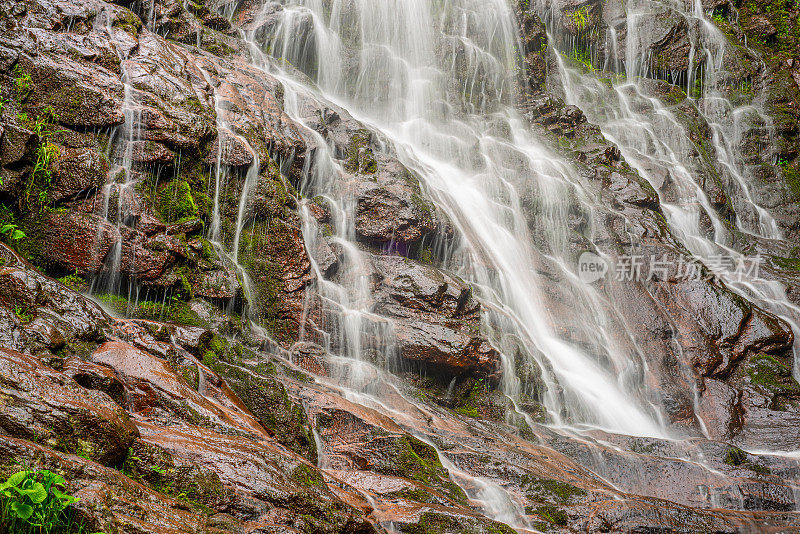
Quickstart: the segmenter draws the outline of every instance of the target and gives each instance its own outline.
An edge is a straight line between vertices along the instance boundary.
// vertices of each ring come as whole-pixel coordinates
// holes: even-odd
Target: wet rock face
[[[518,513],[538,529],[641,532],[662,529],[737,531],[744,523],[794,525],[793,517],[699,510],[715,504],[700,489],[715,486],[724,504],[756,510],[790,510],[796,466],[712,444],[711,467],[732,477],[713,486],[706,472],[663,440],[624,443],[622,451],[568,438],[535,425],[505,425],[507,405],[474,398],[499,382],[500,353],[481,332],[481,305],[466,282],[423,261],[431,239],[449,239],[450,230],[415,177],[375,134],[341,110],[301,97],[302,121],[328,145],[283,114],[280,83],[242,59],[245,48],[228,21],[202,4],[159,0],[152,5],[42,0],[15,5],[0,31],[0,57],[2,93],[14,96],[0,119],[0,199],[15,198],[15,214],[29,236],[18,248],[53,274],[128,278],[168,302],[142,320],[113,319],[95,303],[39,273],[6,248],[0,248],[0,476],[13,469],[4,459],[23,459],[65,474],[92,531],[366,533],[382,531],[381,522],[405,533],[511,533],[510,528],[479,515],[464,493],[482,500],[495,489],[472,476],[495,481],[518,500]],[[786,324],[714,283],[682,284],[668,277],[620,293],[630,318],[645,326],[637,337],[670,420],[691,430],[698,416],[712,436],[752,448],[764,444],[788,450],[798,443],[800,388],[792,377],[788,350],[793,338]],[[331,149],[353,208],[355,238],[366,251],[371,310],[389,320],[385,339],[395,344],[402,371],[413,371],[417,384],[432,378],[436,385],[420,391],[362,362],[343,362],[326,351],[325,306],[307,293],[318,282],[309,253],[324,277],[337,280],[342,248],[321,234],[317,250],[306,251],[296,192],[317,151]],[[548,60],[545,27],[531,11],[520,12],[527,77],[522,86],[526,119],[566,148],[609,210],[609,227],[597,239],[612,248],[636,234],[654,256],[677,249],[660,222],[658,197],[578,109],[544,93]],[[657,69],[686,70],[685,23],[665,9],[638,35]],[[611,4],[564,2],[557,23],[581,46],[603,33]],[[380,388],[386,404],[368,408],[345,400],[332,383],[342,375],[364,380],[365,399]],[[58,149],[49,184],[34,179],[33,206],[23,193],[44,140]],[[239,316],[246,298],[257,304],[255,317],[287,351],[263,334],[243,332]],[[304,205],[324,230],[335,218],[323,202]],[[35,120],[53,107],[52,132],[35,133],[23,113]],[[247,26],[262,6],[246,2],[234,20]],[[249,281],[220,250],[231,250],[235,238]],[[577,213],[569,219],[576,249],[585,219]],[[772,39],[778,33],[756,19],[748,30]],[[125,314],[143,304],[105,298]],[[21,93],[14,78],[29,73],[33,90]],[[592,474],[610,466],[616,488]],[[663,85],[654,88],[661,98],[681,99]],[[724,192],[709,188],[716,206],[725,206]],[[294,342],[302,329],[320,344]],[[444,456],[466,475],[450,477]],[[538,406],[529,398],[520,408],[533,413]],[[238,202],[251,178],[249,202]],[[795,64],[788,65],[786,81],[794,82]],[[791,121],[781,121],[779,132],[793,131]],[[322,377],[317,382],[295,366]],[[546,297],[558,301],[557,287]]]
[[[332,468],[344,470],[368,470],[380,474],[411,480],[440,493],[440,497],[448,504],[465,502],[466,497],[462,490],[450,480],[447,471],[443,467],[434,448],[416,438],[410,436],[379,414],[368,411],[359,412],[357,407],[344,405],[335,407],[324,407],[313,415],[317,428],[329,454],[329,460]]]
[[[102,279],[96,289],[116,291],[118,284],[130,284],[153,295],[178,294],[185,300],[194,296],[218,300],[233,300],[239,308],[247,299],[232,261],[218,252],[231,249],[237,225],[280,220],[295,228],[295,247],[276,247],[268,258],[273,269],[259,269],[262,285],[276,289],[262,301],[273,323],[298,322],[305,288],[311,280],[295,217],[290,216],[293,190],[286,188],[286,176],[297,179],[303,166],[305,144],[298,129],[281,110],[279,83],[263,71],[244,62],[225,58],[243,43],[232,36],[230,24],[201,4],[186,6],[177,2],[157,2],[153,10],[143,9],[147,24],[127,8],[140,9],[138,3],[121,6],[99,2],[82,5],[60,2],[57,9],[24,9],[1,31],[12,76],[3,78],[3,91],[13,96],[3,117],[0,141],[4,193],[21,199],[15,216],[27,235],[23,249],[27,258],[59,275],[71,274]],[[258,161],[259,186],[255,202],[240,216],[238,206],[246,174]],[[52,160],[49,168],[30,178],[39,154],[46,150]],[[24,44],[30,29],[43,46],[36,54]],[[222,245],[215,248],[205,239],[219,214],[213,235]],[[283,234],[286,227],[279,225],[273,233]],[[286,328],[291,337],[299,327]],[[201,44],[198,49],[178,43]]]
[[[303,122],[324,138],[332,145],[335,158],[340,160],[345,174],[341,179],[342,186],[355,203],[355,228],[357,239],[384,248],[407,251],[423,239],[450,233],[443,216],[426,197],[417,177],[400,163],[395,155],[382,148],[375,134],[353,119],[345,109],[331,107],[309,99],[303,101],[301,107]],[[308,147],[313,147],[318,141],[312,138],[307,138]]]
[[[10,457],[66,474],[71,492],[82,498],[81,516],[86,522],[112,531],[128,521],[134,507],[143,532],[159,532],[167,525],[176,532],[204,532],[229,531],[247,520],[261,528],[283,531],[369,534],[375,530],[360,511],[345,502],[326,482],[321,472],[289,447],[314,459],[316,451],[303,407],[290,401],[274,372],[262,376],[241,367],[239,375],[231,373],[231,384],[245,395],[244,403],[226,381],[200,360],[215,368],[237,369],[230,364],[224,367],[214,350],[226,356],[256,355],[239,345],[233,347],[201,327],[180,327],[152,321],[115,320],[85,297],[36,272],[3,245],[3,272],[8,279],[0,301],[0,310],[8,313],[8,298],[25,311],[14,335],[21,349],[38,351],[37,357],[0,346],[0,452],[0,471],[16,470],[5,462]],[[62,341],[58,347],[24,342],[31,333],[45,330]],[[107,470],[100,464],[121,467],[121,471]],[[186,501],[174,501],[151,488]],[[211,519],[208,514],[229,514]],[[98,514],[110,506],[113,512]],[[196,511],[199,502],[205,512]],[[246,407],[253,406],[257,416]]]
[[[3,333],[0,337],[2,346],[16,350],[30,352],[68,350],[102,341],[110,330],[108,326],[109,317],[98,305],[64,289],[61,284],[35,271],[14,252],[0,243],[0,257],[2,261],[0,268],[0,320],[4,323]]]
[[[3,348],[0,352],[0,387],[4,399],[0,409],[0,428],[7,434],[38,442],[58,450],[86,456],[102,464],[113,465],[122,460],[138,432],[125,411],[105,393],[84,389],[76,382],[46,367],[34,357]]]
[[[457,278],[430,266],[401,257],[372,256],[372,264],[375,270],[374,311],[392,319],[392,333],[397,342],[400,357],[423,374],[434,374],[447,383],[454,377],[480,376],[495,381],[499,379],[500,354],[480,333],[480,305],[473,296],[471,287]]]

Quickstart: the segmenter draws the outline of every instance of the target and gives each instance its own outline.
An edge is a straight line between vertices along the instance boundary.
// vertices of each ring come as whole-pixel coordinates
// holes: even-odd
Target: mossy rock
[[[515,534],[515,530],[504,524],[479,517],[449,515],[437,512],[424,512],[416,523],[399,525],[399,531],[405,534]]]
[[[453,393],[454,402],[453,411],[465,416],[502,421],[509,406],[506,398],[499,392],[490,387],[484,379],[478,378],[469,378],[457,386]]]
[[[278,442],[313,462],[317,461],[317,449],[311,425],[302,405],[291,401],[285,388],[276,376],[276,368],[272,364],[254,368],[244,368],[243,359],[253,359],[254,355],[245,347],[239,343],[232,343],[219,336],[215,336],[204,351],[203,363],[222,376],[260,423]]]
[[[568,483],[554,479],[540,478],[534,477],[530,475],[523,475],[520,484],[528,500],[540,503],[558,504],[559,505],[570,504],[574,498],[586,495],[586,491]]]
[[[762,475],[770,474],[770,470],[765,466],[759,464],[752,461],[750,455],[737,447],[730,447],[727,452],[723,462],[728,465],[735,467],[741,467]]]
[[[305,255],[298,234],[298,230],[282,220],[277,219],[270,221],[257,221],[247,226],[241,233],[239,252],[239,260],[250,275],[254,291],[252,296],[257,314],[256,320],[262,325],[279,341],[294,341],[297,335],[297,325],[286,316],[287,303],[284,288],[284,277],[295,273],[284,274],[285,270],[292,269],[298,270],[303,267],[298,262],[298,255]]]
[[[180,300],[175,300],[171,302],[158,302],[142,300],[136,301],[131,301],[121,296],[107,293],[94,295],[97,299],[118,316],[167,322],[189,326],[208,326],[208,324],[193,311],[187,302]]]
[[[145,483],[159,492],[185,502],[192,508],[200,512],[207,513],[224,509],[232,498],[231,490],[224,485],[218,475],[207,468],[178,461],[168,452],[154,445],[141,440],[135,440],[122,466],[122,472],[129,477]]]
[[[534,508],[530,507],[526,508],[526,513],[533,515],[535,514],[544,521],[552,525],[565,526],[568,524],[568,516],[564,510],[555,506],[547,505]]]
[[[355,173],[372,174],[377,171],[377,163],[370,147],[371,134],[367,129],[357,130],[351,139],[346,150],[346,158],[344,166],[347,171]]]
[[[402,477],[417,481],[425,485],[440,489],[451,498],[458,502],[465,503],[467,499],[463,490],[449,479],[449,474],[442,464],[435,449],[431,446],[412,436],[401,436],[394,439],[388,439],[386,455],[391,461],[375,469],[384,474]]]
[[[774,397],[793,397],[800,396],[800,386],[792,375],[792,370],[790,366],[780,361],[772,355],[762,353],[754,356],[747,364],[745,369],[751,383],[763,392]],[[778,399],[775,407],[779,409],[785,408]]]
[[[176,180],[167,183],[159,187],[155,197],[155,207],[165,221],[169,223],[173,223],[182,220],[197,217],[199,213],[198,207],[193,197],[191,188],[187,182],[180,180]]]

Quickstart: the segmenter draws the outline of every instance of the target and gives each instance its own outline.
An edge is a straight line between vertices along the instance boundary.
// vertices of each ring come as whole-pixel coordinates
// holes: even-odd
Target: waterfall
[[[633,435],[663,436],[666,432],[660,411],[648,384],[649,370],[624,321],[593,288],[575,276],[576,257],[569,247],[568,218],[571,211],[590,213],[599,206],[572,165],[537,140],[513,106],[514,70],[520,63],[515,17],[505,1],[462,0],[441,5],[422,0],[381,2],[288,2],[280,10],[268,5],[253,26],[272,30],[249,35],[250,41],[313,78],[318,87],[308,87],[282,71],[276,73],[284,84],[286,113],[302,125],[304,101],[332,101],[384,137],[401,162],[419,177],[424,187],[458,232],[460,246],[440,259],[442,266],[474,284],[484,305],[484,328],[503,353],[523,353],[523,359],[541,370],[547,388],[543,400],[555,424],[597,427]],[[322,195],[334,201],[335,238],[345,250],[342,268],[347,274],[340,285],[322,280],[319,290],[341,308],[345,353],[358,357],[365,349],[359,346],[365,329],[391,329],[391,322],[366,310],[361,251],[352,242],[353,195],[342,185],[346,172],[331,156],[320,138],[305,194]],[[524,385],[514,378],[513,362],[506,358],[505,389],[512,398]],[[535,229],[529,224],[520,199],[523,194],[533,196],[537,217]],[[551,288],[543,273],[559,278],[559,311],[552,310]]]
[[[674,1],[662,3],[670,12],[686,22],[691,47],[686,79],[687,102],[709,126],[708,152],[713,161],[704,161],[695,146],[690,126],[652,93],[650,33],[654,18],[650,1],[635,1],[625,3],[627,37],[624,51],[625,77],[616,76],[619,66],[608,62],[618,56],[618,44],[613,26],[609,28],[611,51],[602,70],[587,72],[570,64],[562,52],[556,54],[566,99],[586,112],[590,120],[601,127],[603,134],[620,148],[626,161],[658,191],[661,204],[671,229],[692,254],[711,268],[731,289],[787,321],[795,332],[800,332],[800,309],[788,300],[783,285],[740,267],[748,260],[742,250],[748,248],[748,240],[769,242],[780,240],[781,234],[773,217],[754,200],[751,189],[758,181],[754,174],[755,165],[746,163],[741,147],[746,136],[767,132],[769,140],[773,138],[772,121],[760,105],[762,98],[758,95],[750,101],[737,104],[729,98],[732,74],[728,72],[725,58],[736,53],[725,36],[707,17],[699,0],[690,2]],[[731,196],[736,218],[724,217],[700,182],[703,176],[718,177],[723,191]],[[539,2],[537,8],[544,18],[553,21],[560,4]],[[794,376],[799,377],[800,339],[795,338]],[[563,42],[559,25],[552,21],[549,27],[555,43]],[[773,164],[775,146],[758,146],[767,155],[766,160]],[[703,58],[703,67],[698,77],[695,58]]]

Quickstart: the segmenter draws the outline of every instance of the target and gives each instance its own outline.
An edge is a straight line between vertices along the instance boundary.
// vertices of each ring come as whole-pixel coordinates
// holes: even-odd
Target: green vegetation
[[[43,211],[47,206],[47,201],[52,182],[52,167],[58,159],[60,152],[58,147],[50,139],[52,135],[58,132],[55,128],[58,119],[52,106],[47,106],[42,112],[37,115],[36,119],[31,121],[25,113],[18,114],[18,119],[23,125],[29,128],[38,137],[38,143],[35,152],[35,158],[34,167],[25,188],[25,203],[31,211]],[[33,196],[34,202],[30,201]]]
[[[584,31],[588,26],[589,17],[588,16],[588,6],[584,6],[579,9],[573,11],[565,15],[569,18],[569,19],[573,27],[579,32]]]
[[[165,184],[159,188],[155,200],[156,208],[167,223],[172,223],[197,217],[199,212],[192,194],[192,190],[190,186],[186,181],[176,180]]]
[[[371,174],[377,172],[377,163],[374,157],[372,150],[369,146],[371,134],[368,130],[364,129],[356,132],[351,139],[346,152],[346,161],[344,165],[345,169],[349,172]]]
[[[30,94],[32,90],[32,78],[30,74],[24,71],[24,69],[18,64],[14,69],[15,78],[14,83],[17,95],[17,100],[20,102],[24,102]]]
[[[774,356],[766,354],[757,354],[749,363],[747,370],[751,383],[766,391],[766,392],[775,396],[781,396],[800,395],[800,384],[797,383],[792,376],[792,371],[790,367],[776,359]],[[776,407],[781,408],[780,403],[777,403]]]
[[[24,324],[29,323],[33,318],[30,312],[24,308],[18,305],[16,305],[14,309],[15,316]]]
[[[78,274],[77,269],[74,273],[58,278],[58,281],[74,291],[81,292],[85,290],[87,286],[86,281],[84,277]]]
[[[569,504],[572,498],[585,495],[586,491],[582,489],[565,482],[557,480],[544,478],[537,478],[530,475],[524,475],[521,480],[521,488],[525,491],[527,499],[537,502],[547,502],[553,504]]]
[[[533,513],[548,523],[560,526],[566,526],[568,522],[568,517],[565,511],[554,506],[546,505],[544,506],[538,507],[532,510]]]
[[[187,466],[176,464],[170,454],[154,446],[139,443],[136,450],[129,448],[127,456],[120,469],[125,476],[148,485],[158,492],[188,504],[193,509],[204,514],[213,513],[206,503],[212,503],[218,500],[227,498],[225,488],[217,475],[210,470],[196,466]]]
[[[457,517],[435,512],[429,511],[422,514],[417,523],[407,524],[401,524],[399,530],[405,534],[439,534],[453,532],[461,532],[465,534],[485,533],[488,534],[512,534],[516,532],[505,524],[487,521],[479,521],[475,519],[467,517]]]
[[[725,464],[736,467],[742,467],[762,475],[769,474],[770,470],[764,466],[753,462],[749,460],[747,453],[736,447],[731,447],[728,451],[723,461]]]
[[[310,466],[305,464],[300,464],[292,471],[291,478],[304,486],[325,488],[326,486],[324,479],[320,471],[314,469]]]
[[[477,379],[469,390],[467,396],[458,399],[455,411],[460,414],[471,417],[479,417],[479,413],[478,408],[481,403],[482,398],[489,390],[488,386],[483,379]]]
[[[8,223],[0,227],[0,235],[6,238],[14,241],[22,239],[26,237],[26,234],[15,224]]]
[[[110,294],[99,294],[95,297],[106,305],[109,309],[120,316],[170,322],[191,326],[206,326],[205,322],[190,308],[188,303],[174,297],[170,300],[159,302],[142,300],[136,301],[130,301],[122,296]]]
[[[72,512],[68,507],[79,499],[64,492],[65,481],[61,476],[46,470],[22,470],[13,474],[0,485],[0,522],[4,523],[7,534],[24,534],[79,533],[83,532],[83,527],[75,522]]]

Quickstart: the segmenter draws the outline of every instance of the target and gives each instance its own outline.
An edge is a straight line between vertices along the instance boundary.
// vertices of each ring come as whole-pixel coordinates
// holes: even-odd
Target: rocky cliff
[[[645,35],[651,60],[637,75],[654,111],[667,108],[686,133],[692,175],[717,214],[700,222],[710,236],[717,219],[737,251],[764,255],[767,280],[787,288],[785,305],[748,292],[722,277],[683,280],[674,267],[694,254],[668,217],[679,192],[677,170],[642,163],[605,120],[570,92],[570,76],[592,75],[613,87],[625,70],[625,38],[634,38],[619,6],[590,0],[515,5],[521,51],[514,101],[526,129],[569,162],[598,209],[587,210],[576,200],[568,206],[565,243],[542,243],[535,268],[544,281],[542,298],[566,344],[592,348],[609,342],[645,356],[633,379],[648,383],[640,403],[652,406],[679,440],[591,430],[575,435],[547,410],[548,394],[581,404],[550,383],[551,371],[523,358],[522,341],[497,334],[507,328],[481,283],[453,273],[452,251],[467,247],[462,223],[402,152],[371,123],[299,86],[313,87],[320,65],[287,63],[271,48],[255,46],[273,32],[283,6],[269,2],[26,0],[0,4],[0,281],[0,474],[7,477],[24,465],[59,472],[66,479],[78,523],[91,532],[509,533],[514,532],[788,532],[800,529],[795,511],[799,463],[790,456],[759,451],[795,451],[800,443],[800,387],[793,376],[792,305],[799,306],[800,92],[797,9],[775,2],[703,3],[710,19],[731,48],[722,81],[698,75],[704,60],[688,61],[695,44],[681,5],[653,10],[654,27]],[[675,259],[659,278],[602,285],[602,299],[622,303],[609,322],[636,326],[611,340],[586,332],[584,311],[569,308],[571,282],[555,260],[587,251],[606,256]],[[703,85],[719,84],[724,101],[758,108],[767,119],[737,140],[751,186],[744,191],[726,172]],[[536,191],[519,186],[519,204],[534,240],[549,214]],[[768,238],[740,229],[758,218],[757,205],[773,216],[780,238]],[[336,176],[334,189],[321,194],[318,182]]]

